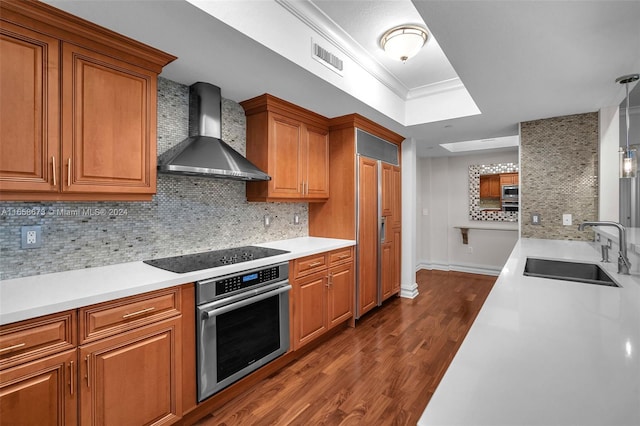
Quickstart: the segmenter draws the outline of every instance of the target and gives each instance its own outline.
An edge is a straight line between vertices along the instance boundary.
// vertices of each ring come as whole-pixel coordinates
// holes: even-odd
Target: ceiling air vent
[[[312,56],[314,59],[340,75],[342,75],[343,71],[343,60],[329,51],[312,40]]]

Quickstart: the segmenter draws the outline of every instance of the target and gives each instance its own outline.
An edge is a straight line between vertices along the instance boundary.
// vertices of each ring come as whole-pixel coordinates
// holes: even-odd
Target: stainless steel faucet
[[[621,274],[630,275],[629,271],[631,264],[629,260],[627,255],[626,232],[626,228],[619,223],[610,221],[590,221],[581,223],[578,228],[581,232],[587,226],[612,226],[618,228],[619,236],[619,245],[618,268],[618,273]]]

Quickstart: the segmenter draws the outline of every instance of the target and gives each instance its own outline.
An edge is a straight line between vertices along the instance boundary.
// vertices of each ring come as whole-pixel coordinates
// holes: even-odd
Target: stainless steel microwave
[[[517,201],[519,197],[519,186],[517,185],[503,185],[502,188],[502,199],[513,200]]]

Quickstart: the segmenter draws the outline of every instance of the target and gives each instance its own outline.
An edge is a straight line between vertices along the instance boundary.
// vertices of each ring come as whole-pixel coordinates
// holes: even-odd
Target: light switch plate
[[[21,226],[21,248],[24,249],[38,248],[42,246],[42,228],[39,224],[34,226]]]
[[[562,218],[562,222],[564,226],[568,226],[572,225],[572,215],[570,214],[563,214]]]

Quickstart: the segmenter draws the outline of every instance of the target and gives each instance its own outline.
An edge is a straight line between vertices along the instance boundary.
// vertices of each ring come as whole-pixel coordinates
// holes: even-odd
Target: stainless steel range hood
[[[158,163],[158,172],[176,174],[249,181],[262,181],[272,179],[221,139],[221,93],[220,88],[208,83],[199,82],[190,86],[189,125],[189,137],[159,156]]]

